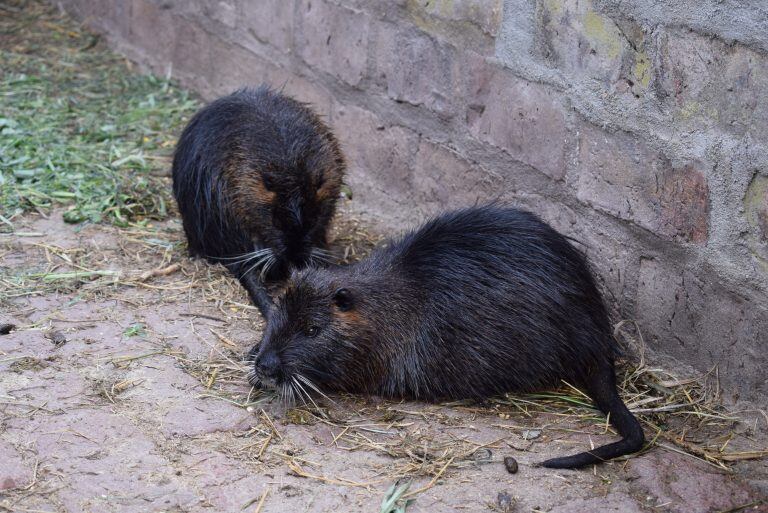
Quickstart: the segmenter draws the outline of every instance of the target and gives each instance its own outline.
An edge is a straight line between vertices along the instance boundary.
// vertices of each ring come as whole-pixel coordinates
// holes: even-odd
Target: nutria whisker
[[[331,259],[315,255],[310,255],[310,259],[313,264],[317,264],[334,263]]]
[[[296,396],[297,398],[298,393],[293,383],[289,382],[283,383],[283,389],[287,391],[286,396],[285,394],[284,400],[287,405],[291,406],[297,403]]]
[[[238,263],[242,263],[243,261],[247,261],[273,250],[270,248],[261,248],[263,249],[253,250],[255,251],[229,257],[219,257],[210,255],[206,255],[206,258],[211,259],[220,260],[235,261]]]
[[[276,261],[276,259],[274,255],[270,255],[270,256],[264,265],[260,274],[261,279],[263,280],[266,278],[264,277],[268,275],[270,269]]]
[[[318,406],[312,398],[310,394],[304,388],[299,381],[298,381],[296,376],[293,376],[292,379],[294,383],[298,388],[298,389],[312,404],[315,408],[316,410],[320,410]],[[304,404],[307,405],[306,401],[304,401]]]
[[[257,268],[265,264],[271,258],[274,256],[270,253],[261,257],[260,259],[244,272],[242,276],[244,276],[250,273]]]
[[[310,258],[313,262],[326,263],[333,263],[333,253],[323,250],[313,249],[310,254]]]
[[[332,251],[321,248],[313,248],[311,252],[313,254],[319,255],[321,256],[332,257],[335,255]]]
[[[296,372],[295,376],[305,384],[312,390],[316,392],[331,403],[336,404],[333,400],[324,393],[310,380],[305,376]]]
[[[272,250],[268,250],[268,251],[245,258],[241,260],[229,262],[221,264],[227,266],[236,266],[234,265],[244,266],[246,265],[255,259],[263,257],[269,254]]]
[[[247,376],[248,382],[252,387],[262,389],[263,385],[258,375],[254,372],[255,373],[252,373]]]

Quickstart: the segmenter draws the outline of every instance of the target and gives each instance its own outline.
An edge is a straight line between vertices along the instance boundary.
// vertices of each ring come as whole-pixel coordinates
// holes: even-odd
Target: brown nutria
[[[284,279],[292,266],[298,268],[328,259],[329,253],[325,250],[328,225],[333,216],[345,169],[345,163],[337,141],[327,126],[304,104],[263,86],[257,89],[243,89],[213,102],[202,109],[192,118],[179,139],[173,160],[173,189],[182,217],[190,254],[225,265],[240,281],[264,315],[271,307],[272,301],[264,287],[265,281]]]
[[[640,450],[644,441],[643,429],[618,396],[613,362],[618,352],[605,307],[584,257],[566,238],[530,213],[494,204],[446,213],[372,253],[370,257],[348,267],[305,270],[293,273],[269,320],[261,343],[255,349],[251,382],[262,381],[291,396],[332,390],[431,400],[442,399],[483,398],[509,392],[527,392],[559,386],[563,380],[583,388],[624,438],[617,442],[572,456],[547,460],[542,465],[554,468],[576,468]]]

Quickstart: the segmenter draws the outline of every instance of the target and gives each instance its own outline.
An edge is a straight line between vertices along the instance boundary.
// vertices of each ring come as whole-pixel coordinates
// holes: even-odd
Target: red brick
[[[214,95],[223,95],[246,86],[253,87],[265,83],[303,102],[310,103],[316,112],[327,119],[330,117],[332,96],[323,86],[316,82],[311,82],[295,74],[244,48],[231,46],[216,38],[212,38],[209,43],[209,49],[212,69],[207,73],[211,78],[211,85]],[[200,74],[207,72],[201,68]]]
[[[152,55],[154,59],[163,63],[168,63],[171,59],[176,39],[176,24],[170,11],[162,8],[149,0],[132,0],[130,19],[130,34],[126,37],[131,41],[141,41],[141,50]]]
[[[212,69],[213,63],[211,58],[212,36],[196,24],[181,17],[175,18],[177,25],[176,31],[177,37],[171,55],[171,62],[174,74],[180,74],[188,86],[205,95],[210,97],[210,86],[208,82],[209,73],[205,71]]]
[[[768,328],[768,311],[762,302],[744,295],[744,291],[735,292],[732,284],[723,283],[715,270],[710,268],[697,269],[686,262],[657,259],[641,259],[637,288],[637,317],[650,348],[659,350],[688,363],[702,371],[710,370],[717,365],[723,388],[733,401],[738,398],[760,402],[768,391],[768,384],[764,378],[764,370],[768,362],[765,351],[753,341],[763,340]]]
[[[768,94],[768,57],[739,45],[730,45],[720,40],[686,31],[670,31],[660,37],[661,45],[659,51],[658,64],[663,104],[677,121],[685,124],[689,123],[700,129],[701,125],[716,126],[738,135],[749,134],[763,142],[768,141],[768,102],[764,101]]]
[[[550,63],[570,75],[593,78],[609,83],[616,81],[620,76],[623,56],[631,48],[621,31],[611,19],[596,12],[591,3],[577,0],[566,0],[554,2],[539,2],[538,9],[537,30],[539,42],[539,53]]]
[[[453,73],[452,67],[454,50],[447,45],[440,43],[426,33],[411,28],[402,29],[389,24],[379,27],[376,48],[376,71],[377,79],[382,80],[386,85],[388,96],[395,100],[409,103],[417,106],[422,105],[441,114],[449,114],[451,110]]]
[[[469,24],[477,27],[485,34],[495,37],[498,33],[501,21],[503,4],[502,0],[463,0],[441,1],[412,1],[406,2],[407,9],[413,14],[423,18],[427,18],[459,25],[465,25]]]
[[[369,18],[363,13],[332,4],[325,0],[302,0],[298,7],[302,17],[302,25],[298,40],[298,53],[306,63],[353,86],[357,86],[366,75],[368,44]]]
[[[691,164],[687,164],[681,168],[673,168],[661,177],[656,196],[660,205],[659,225],[656,231],[661,234],[673,238],[680,238],[697,243],[706,243],[708,234],[708,190],[705,176]]]
[[[622,219],[627,219],[665,238],[700,243],[706,242],[708,234],[708,186],[700,165],[688,162],[681,165],[675,165],[662,153],[652,148],[638,137],[627,133],[608,133],[588,123],[581,123],[578,168],[578,199]]]
[[[228,29],[232,29],[236,27],[239,14],[237,4],[241,2],[232,0],[211,0],[206,3],[203,10],[203,15],[220,23]],[[260,4],[265,3],[261,0]],[[245,2],[246,6],[249,2]]]
[[[390,9],[389,19],[396,20],[407,19],[413,26],[444,43],[459,49],[470,49],[484,55],[494,55],[495,40],[500,31],[502,15],[502,0],[428,0],[399,0],[399,9]],[[394,1],[380,3],[393,8]],[[404,22],[400,26],[407,26]]]
[[[418,147],[414,168],[414,188],[412,195],[416,201],[415,207],[426,216],[434,214],[446,209],[486,200],[497,195],[500,178],[470,162],[451,149],[434,143],[422,138]]]
[[[257,2],[247,1],[242,3],[243,17],[239,25],[252,37],[261,43],[268,44],[281,51],[287,53],[291,51],[292,47],[293,17],[293,2],[282,0],[261,0]]]
[[[466,66],[473,71],[468,83],[467,97],[469,103],[466,116],[470,131],[476,138],[502,149],[516,159],[535,168],[557,180],[563,178],[566,166],[566,156],[569,143],[568,116],[558,93],[547,87],[517,78],[507,70],[489,63],[475,63],[472,67]]]
[[[349,167],[346,181],[353,188],[355,203],[392,212],[394,219],[401,220],[409,214],[398,202],[408,197],[412,188],[412,161],[418,145],[418,136],[406,128],[395,126],[390,126],[371,112],[358,107],[337,105],[333,113],[333,127],[337,134],[348,160]]]
[[[743,202],[744,210],[747,222],[749,226],[748,243],[753,253],[764,262],[768,262],[768,177],[757,173],[752,179],[747,189]]]

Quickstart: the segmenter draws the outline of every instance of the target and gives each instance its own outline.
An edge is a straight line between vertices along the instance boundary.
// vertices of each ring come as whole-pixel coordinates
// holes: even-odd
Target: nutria
[[[568,240],[531,213],[495,204],[454,211],[435,218],[420,228],[374,251],[368,258],[347,267],[302,270],[291,275],[284,294],[278,299],[255,355],[252,383],[260,380],[291,396],[331,390],[374,394],[389,397],[437,400],[484,398],[509,392],[528,392],[560,386],[563,380],[583,388],[616,427],[623,440],[577,455],[546,460],[542,465],[553,468],[576,468],[640,450],[644,441],[643,429],[618,396],[613,362],[618,353],[607,313],[584,256]]]
[[[272,301],[264,286],[267,281],[284,279],[291,268],[327,260],[326,239],[329,222],[333,216],[346,165],[337,141],[327,126],[304,104],[263,86],[257,89],[243,89],[213,102],[196,113],[184,130],[177,144],[173,162],[173,189],[182,217],[190,254],[225,265],[240,281],[264,315],[271,308]]]

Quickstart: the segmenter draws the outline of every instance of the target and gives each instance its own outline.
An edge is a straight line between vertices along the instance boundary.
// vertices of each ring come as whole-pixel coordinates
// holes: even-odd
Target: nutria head
[[[355,391],[374,381],[379,371],[369,347],[373,339],[371,328],[365,317],[363,300],[353,286],[341,284],[330,270],[312,269],[292,274],[285,292],[276,302],[275,308],[269,316],[262,340],[252,352],[254,363],[252,375],[257,381],[277,388],[286,399],[297,399],[314,389]]]

